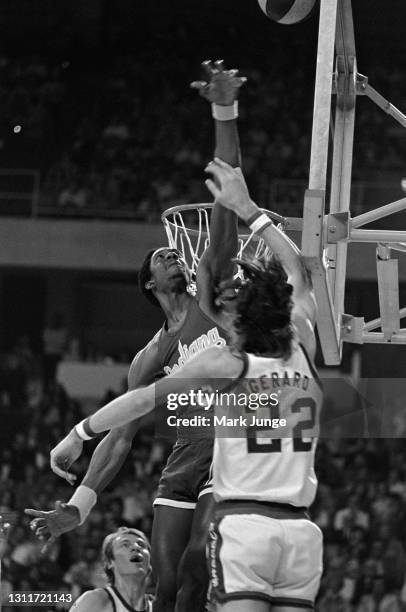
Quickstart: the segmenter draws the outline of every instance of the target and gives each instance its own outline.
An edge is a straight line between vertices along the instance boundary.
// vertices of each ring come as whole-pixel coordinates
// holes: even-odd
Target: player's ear
[[[150,280],[145,284],[145,288],[148,290],[152,290],[150,289],[155,288],[155,283],[152,279]]]

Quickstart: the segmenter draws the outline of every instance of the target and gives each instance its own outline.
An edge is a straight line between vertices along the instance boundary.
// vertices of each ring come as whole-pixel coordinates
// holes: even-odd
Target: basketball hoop
[[[200,203],[196,204],[184,204],[174,206],[164,211],[161,217],[167,236],[169,247],[179,249],[195,277],[195,275],[201,256],[210,243],[210,213],[214,206],[214,203]],[[246,233],[238,233],[238,250],[237,255],[239,259],[244,255],[256,258],[267,255],[269,251],[263,240],[252,232],[246,227]],[[267,210],[261,210],[268,216],[283,230],[285,223],[284,217]]]

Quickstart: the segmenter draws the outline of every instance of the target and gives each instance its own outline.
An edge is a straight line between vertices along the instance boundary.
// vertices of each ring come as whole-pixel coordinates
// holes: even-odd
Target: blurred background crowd
[[[71,51],[52,58],[45,54],[15,57],[0,54],[0,154],[3,168],[26,168],[37,172],[39,181],[35,188],[35,213],[44,215],[128,217],[141,221],[157,221],[163,210],[174,204],[206,201],[208,196],[202,180],[202,169],[212,154],[212,130],[209,109],[188,86],[191,80],[200,78],[199,65],[204,58],[217,58],[215,45],[209,45],[205,29],[172,22],[169,30],[162,26],[158,33],[159,42],[139,31],[133,46],[109,55],[100,48],[96,54],[78,55]],[[294,43],[289,48],[275,40],[269,40],[270,52],[264,55],[260,50],[260,31],[257,42],[242,40],[240,29],[227,24],[228,65],[236,64],[250,80],[241,95],[240,118],[244,170],[254,197],[265,207],[282,206],[282,212],[296,215],[308,172],[311,129],[315,46],[304,50]],[[354,158],[354,181],[382,181],[399,193],[406,145],[403,128],[369,101],[359,97]],[[389,68],[366,55],[362,66],[373,86],[400,108],[405,107],[406,91],[401,62]],[[11,198],[15,183],[12,176],[3,175],[0,179],[0,211],[17,214],[21,208]],[[224,23],[210,23],[210,41],[224,39]],[[360,209],[369,205],[370,198],[363,188],[354,202]],[[18,181],[30,191],[29,175]],[[183,50],[181,60],[174,50],[175,45]]]

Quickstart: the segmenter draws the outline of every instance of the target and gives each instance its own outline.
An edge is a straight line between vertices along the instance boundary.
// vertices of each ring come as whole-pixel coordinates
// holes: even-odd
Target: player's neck
[[[145,576],[137,576],[132,575],[128,576],[116,576],[114,587],[121,596],[130,606],[136,610],[144,610],[145,606],[145,599],[146,583]]]
[[[159,295],[159,301],[167,319],[167,326],[168,330],[175,328],[183,323],[185,317],[192,297],[190,294],[185,292],[186,293],[171,293]]]

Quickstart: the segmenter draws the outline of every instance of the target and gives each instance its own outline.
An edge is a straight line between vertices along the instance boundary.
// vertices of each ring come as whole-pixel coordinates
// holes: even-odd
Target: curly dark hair
[[[158,300],[153,293],[151,289],[147,289],[145,285],[151,278],[151,260],[154,253],[159,247],[149,250],[145,257],[138,274],[138,286],[140,290],[149,302],[160,309],[160,304]]]
[[[273,256],[271,259],[250,262],[242,260],[238,262],[244,272],[245,279],[239,291],[237,298],[235,328],[242,340],[242,350],[251,353],[279,357],[286,359],[290,358],[293,333],[291,321],[292,300],[293,286],[287,282],[287,276],[279,260]]]

